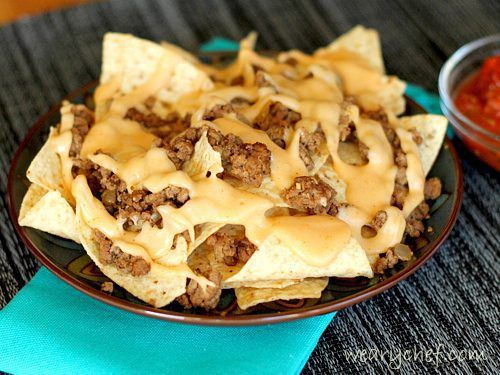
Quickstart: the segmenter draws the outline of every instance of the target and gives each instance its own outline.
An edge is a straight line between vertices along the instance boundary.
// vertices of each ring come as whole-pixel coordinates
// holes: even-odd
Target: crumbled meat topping
[[[205,131],[207,131],[207,138],[214,150],[220,152],[224,170],[224,174],[241,180],[247,184],[254,186],[260,186],[264,177],[270,175],[270,170],[271,154],[268,148],[263,144],[258,142],[254,143],[245,143],[238,137],[233,134],[224,135],[215,129],[208,127],[190,128],[181,136],[174,139],[171,143],[165,141],[161,144],[167,151],[169,158],[173,161],[177,168],[181,168],[184,162],[190,159],[194,151],[194,145]]]
[[[389,249],[385,254],[378,259],[377,260],[373,266],[372,266],[374,273],[379,274],[383,274],[387,268],[388,269],[393,268],[399,261],[398,257],[394,255],[393,249]]]
[[[384,225],[387,220],[388,216],[386,212],[382,210],[379,210],[374,216],[370,224],[374,229],[379,230]]]
[[[213,138],[214,143],[210,142],[215,151],[220,152],[224,169],[223,173],[241,180],[247,184],[257,187],[261,185],[264,177],[270,175],[270,171],[271,153],[265,144],[257,142],[252,144],[243,142],[240,138],[232,134],[219,137],[219,143]]]
[[[125,118],[139,123],[150,130],[155,135],[166,139],[170,139],[185,130],[190,126],[190,116],[188,115],[182,117],[176,112],[169,113],[165,119],[152,112],[146,114],[135,108],[131,108],[126,112]]]
[[[395,179],[395,185],[390,204],[402,210],[408,192],[406,171],[407,165],[407,161],[406,156],[401,147],[400,140],[392,126],[390,125],[388,117],[386,113],[383,109],[380,109],[375,111],[367,111],[363,112],[363,115],[373,120],[377,121],[381,124],[387,139],[391,145],[393,150],[394,161],[397,167],[397,171]]]
[[[272,87],[272,84],[268,81],[266,79],[263,71],[260,70],[256,72],[255,77],[255,85],[259,87]]]
[[[132,276],[141,276],[147,274],[150,270],[150,264],[146,262],[143,258],[125,253],[117,246],[113,245],[112,241],[107,238],[102,232],[94,229],[94,240],[99,244],[99,260],[106,265],[112,265],[123,272],[126,273],[132,274]]]
[[[257,249],[255,245],[246,238],[243,231],[233,234],[227,233],[222,229],[211,235],[207,240],[207,244],[213,248],[215,257],[218,262],[222,262],[230,266],[235,266],[239,261],[246,263]]]
[[[114,289],[114,285],[113,282],[110,281],[106,281],[101,284],[101,291],[106,292],[104,293],[112,294]]]
[[[342,113],[339,118],[339,133],[340,141],[344,142],[355,129],[355,125],[353,121],[352,122],[348,114],[344,113]]]
[[[220,300],[222,275],[216,270],[210,268],[206,270],[197,269],[196,272],[204,276],[215,284],[215,286],[208,286],[204,289],[193,279],[189,280],[186,289],[186,293],[176,299],[183,307],[189,309],[189,308],[198,307],[202,308],[208,311],[215,308]]]
[[[299,154],[305,165],[310,172],[314,167],[314,162],[312,157],[317,151],[319,147],[322,142],[326,142],[325,137],[323,131],[320,129],[312,133],[305,130],[303,130],[301,135],[299,149]]]
[[[399,244],[389,249],[385,254],[381,254],[377,260],[372,267],[374,272],[378,274],[382,274],[388,269],[392,268],[401,261],[408,261],[413,257],[413,253],[408,245],[403,244]]]
[[[374,216],[371,221],[367,224],[362,226],[361,231],[361,233],[362,237],[367,238],[371,238],[376,236],[379,229],[384,225],[387,220],[388,216],[386,212],[382,210],[379,210]]]
[[[265,110],[259,115],[254,124],[254,127],[261,130],[266,131],[272,141],[282,148],[286,148],[286,141],[294,127],[295,124],[301,119],[301,115],[278,102],[274,102]]]
[[[238,76],[233,78],[229,84],[231,85],[229,86],[240,86],[244,84],[244,77],[241,75]]]
[[[336,192],[334,189],[317,177],[311,176],[303,176],[295,178],[294,182],[290,188],[284,190],[282,193],[284,199],[290,207],[311,214],[329,214],[335,216],[338,212],[338,203],[335,199]]]
[[[434,177],[427,180],[424,187],[424,196],[426,200],[434,200],[438,198],[441,194],[442,190],[442,186],[441,182],[439,178]]]
[[[78,175],[86,175],[88,185],[94,196],[100,198],[104,190],[109,190],[126,191],[126,183],[111,171],[98,165],[87,159],[80,159],[78,158],[73,161],[72,173],[74,178]]]
[[[212,121],[219,118],[223,118],[226,114],[233,113],[234,109],[232,105],[229,102],[228,104],[218,105],[214,106],[213,108],[209,110],[204,113],[203,119],[208,121]]]
[[[364,116],[380,122],[384,130],[385,134],[393,149],[394,161],[397,167],[394,190],[391,199],[391,205],[402,209],[406,198],[408,194],[408,183],[406,171],[408,165],[406,156],[401,147],[399,138],[389,122],[388,117],[384,110],[381,109],[376,111],[370,111],[364,112]],[[411,237],[419,237],[425,230],[423,220],[428,217],[429,207],[427,203],[423,200],[406,219],[406,226],[405,233]],[[436,178],[432,178],[425,182],[424,193],[425,200],[436,199],[441,195],[441,181]],[[419,133],[415,129],[411,130],[413,139],[417,144],[421,144],[423,140]]]
[[[99,198],[108,212],[115,217],[120,219],[124,219],[124,229],[132,231],[137,231],[141,229],[143,224],[147,221],[161,228],[162,224],[162,220],[161,216],[156,209],[159,206],[168,204],[174,207],[181,207],[189,198],[189,193],[187,189],[174,186],[170,186],[157,193],[153,193],[144,189],[138,189],[128,192],[125,182],[112,172],[88,160],[75,159],[74,175],[81,174],[86,176],[88,184],[94,196]]]
[[[125,219],[124,229],[131,231],[139,231],[146,221],[161,228],[162,226],[162,218],[156,209],[160,206],[167,205],[174,207],[181,207],[189,198],[189,193],[187,189],[174,186],[169,186],[159,192],[153,193],[144,189],[133,190],[132,192],[125,191],[121,192],[105,190],[102,196],[102,200],[105,207],[110,213],[119,219]],[[110,192],[112,197],[109,201],[105,200],[104,193]]]
[[[177,169],[181,169],[183,164],[193,156],[194,150],[194,145],[198,140],[201,134],[199,136],[199,129],[195,128],[188,128],[183,134],[171,140],[167,138],[159,139],[154,145],[158,147],[163,147],[166,151],[168,156],[175,165]]]
[[[407,221],[405,231],[409,236],[415,238],[420,236],[424,232],[425,228],[423,222],[423,220],[428,218],[429,211],[429,207],[427,203],[423,201],[416,207],[408,217],[406,221]]]
[[[77,157],[80,153],[83,143],[85,137],[88,133],[95,120],[93,112],[84,105],[74,105],[71,110],[74,116],[74,121],[73,126],[71,130],[72,136],[72,141],[69,152],[69,156],[73,158]]]

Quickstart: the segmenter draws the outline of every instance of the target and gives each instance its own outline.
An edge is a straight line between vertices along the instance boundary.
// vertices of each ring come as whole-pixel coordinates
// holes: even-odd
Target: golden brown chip
[[[235,290],[238,306],[244,310],[252,306],[262,303],[279,300],[288,300],[308,298],[321,298],[321,293],[326,287],[328,283],[328,278],[314,278],[306,279],[298,283],[287,286],[279,289],[273,288],[260,288],[244,287],[236,288]]]

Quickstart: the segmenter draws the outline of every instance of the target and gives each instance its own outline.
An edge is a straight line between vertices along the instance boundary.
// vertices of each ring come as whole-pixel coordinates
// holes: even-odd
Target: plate
[[[446,138],[429,176],[440,178],[443,184],[443,195],[431,206],[431,217],[426,224],[433,227],[433,232],[427,233],[416,241],[417,249],[412,260],[398,264],[384,275],[371,278],[341,279],[333,277],[319,299],[311,299],[288,302],[275,302],[262,304],[244,311],[238,310],[233,290],[225,290],[216,310],[209,313],[193,310],[184,310],[175,303],[163,308],[154,308],[147,305],[116,285],[112,295],[100,291],[101,282],[108,280],[93,263],[79,244],[30,228],[18,226],[18,215],[22,200],[29,186],[29,182],[26,177],[26,171],[31,161],[46,140],[50,126],[59,123],[59,104],[47,112],[34,124],[17,150],[11,164],[8,182],[8,192],[9,212],[17,233],[35,257],[52,272],[61,279],[82,292],[107,304],[135,313],[159,319],[193,324],[234,326],[267,324],[287,321],[319,315],[342,309],[370,298],[390,288],[412,274],[428,260],[444,241],[450,232],[457,218],[462,198],[462,172],[458,156],[450,140]],[[90,106],[93,90],[97,83],[93,82],[69,94],[66,99],[76,103],[84,103]],[[421,107],[407,97],[406,115],[426,113]]]

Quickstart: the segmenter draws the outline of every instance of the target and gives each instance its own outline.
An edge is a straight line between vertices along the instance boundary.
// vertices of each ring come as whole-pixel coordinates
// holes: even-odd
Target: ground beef
[[[372,266],[374,273],[379,274],[383,274],[387,268],[388,269],[393,268],[399,261],[398,257],[394,255],[394,253],[393,249],[389,249],[385,254],[378,259],[377,260],[373,266]]]
[[[387,220],[388,216],[386,212],[382,210],[376,213],[372,219],[372,220],[370,223],[370,224],[374,229],[378,230],[384,225]]]
[[[406,227],[405,231],[408,236],[415,238],[420,236],[425,230],[423,220],[429,218],[429,205],[424,201],[418,205],[406,219]],[[442,186],[439,178],[431,178],[426,181],[424,188],[424,196],[425,200],[436,200],[441,194]],[[403,198],[399,197],[397,202],[402,206],[407,193],[407,188],[404,187],[405,191],[402,195]]]
[[[397,167],[397,171],[395,179],[395,183],[398,185],[405,186],[408,184],[406,172],[407,165],[407,161],[406,154],[402,151],[403,150],[399,148],[395,150],[394,151],[394,161]]]
[[[199,307],[208,311],[215,308],[219,301],[221,293],[221,285],[222,275],[215,270],[209,268],[206,270],[197,269],[196,272],[204,276],[215,284],[215,286],[208,286],[204,289],[193,279],[189,280],[186,289],[186,293],[177,298],[177,301],[185,308],[190,309],[188,308]]]
[[[239,261],[246,263],[257,249],[255,245],[250,242],[245,236],[243,232],[231,235],[223,230],[221,230],[211,235],[207,240],[207,244],[213,247],[215,257],[218,262],[222,262],[229,266],[235,266]]]
[[[408,183],[406,174],[407,162],[406,155],[401,147],[400,140],[392,126],[390,125],[388,117],[386,113],[383,109],[372,111],[364,111],[363,115],[373,120],[377,121],[381,124],[387,139],[391,145],[393,150],[394,163],[397,167],[394,190],[391,199],[391,205],[402,209],[408,192]]]
[[[85,137],[88,133],[95,120],[93,112],[84,105],[74,105],[71,110],[74,116],[74,121],[73,126],[71,130],[72,134],[72,141],[69,152],[69,156],[73,158],[77,157],[80,153],[83,143]]]
[[[319,130],[312,133],[304,130],[301,135],[299,149],[299,154],[305,165],[310,172],[314,167],[314,162],[312,157],[317,151],[319,147],[322,142],[326,142],[324,134],[322,130]]]
[[[260,70],[256,72],[255,77],[255,85],[259,87],[273,87],[273,85],[268,81],[267,80],[262,70]]]
[[[429,211],[429,207],[427,203],[423,201],[413,210],[406,220],[406,226],[405,231],[407,235],[414,238],[418,237],[424,232],[425,228],[423,222],[424,219],[428,218]]]
[[[369,224],[363,225],[361,229],[361,233],[362,237],[367,238],[371,238],[376,236],[379,229],[384,225],[387,220],[388,217],[386,212],[382,210],[379,210],[374,216],[370,222]]]
[[[204,113],[203,119],[208,121],[212,121],[219,118],[223,118],[225,115],[230,113],[234,113],[234,109],[232,105],[229,102],[228,104],[218,105],[214,106],[213,108],[209,110]]]
[[[174,186],[170,186],[157,193],[153,193],[144,189],[139,189],[128,192],[125,182],[112,172],[88,160],[76,159],[73,171],[74,175],[82,174],[86,176],[88,184],[94,196],[101,200],[107,211],[116,218],[124,219],[124,229],[132,231],[139,231],[146,220],[153,225],[160,227],[162,226],[161,215],[155,210],[159,206],[168,204],[174,207],[181,207],[189,198],[189,193],[187,189]]]
[[[177,169],[181,169],[185,161],[189,160],[192,156],[194,152],[194,146],[200,137],[199,132],[197,128],[188,128],[182,135],[171,140],[167,138],[161,139],[157,141],[154,145],[158,147],[163,147],[166,151],[168,156],[175,165]]]
[[[126,112],[125,118],[139,123],[150,130],[155,135],[162,138],[169,139],[182,132],[190,126],[190,114],[182,117],[176,112],[169,113],[165,119],[153,113],[143,113],[135,108],[131,108]]]
[[[316,177],[312,176],[304,176],[295,178],[294,182],[290,188],[286,189],[282,192],[282,196],[289,206],[295,209],[312,214],[325,214],[336,215],[338,212],[338,203],[335,199],[336,193],[334,189]]]
[[[113,282],[110,281],[106,281],[101,284],[101,291],[106,292],[104,293],[112,294],[114,289],[114,285]]]
[[[107,265],[112,265],[122,271],[122,272],[132,274],[132,276],[141,276],[147,274],[150,270],[150,264],[146,262],[143,258],[125,253],[118,247],[113,245],[111,240],[110,240],[100,231],[94,229],[94,240],[99,244],[99,261]]]
[[[340,141],[346,141],[349,136],[355,129],[355,125],[354,123],[346,113],[342,113],[339,118],[339,133]]]
[[[247,184],[254,186],[260,186],[264,177],[270,175],[270,169],[271,153],[267,147],[263,144],[258,142],[252,144],[248,143],[244,143],[241,139],[233,134],[224,135],[215,129],[208,127],[190,128],[181,136],[176,138],[171,142],[162,142],[160,145],[166,149],[169,157],[179,169],[182,168],[183,163],[191,158],[194,151],[194,146],[204,132],[206,131],[208,140],[214,150],[220,153],[224,170],[224,175],[231,176],[241,180]]]
[[[181,207],[189,198],[189,193],[187,189],[174,186],[170,186],[157,193],[153,193],[144,189],[133,190],[132,192],[125,191],[107,190],[102,194],[102,201],[106,209],[114,216],[119,219],[124,219],[124,229],[131,231],[139,231],[146,221],[158,227],[162,228],[162,218],[156,209],[158,206],[169,205],[173,207]]]
[[[301,115],[278,102],[274,102],[258,116],[253,126],[258,129],[266,131],[272,141],[282,148],[286,148],[286,140],[293,129],[295,124],[301,119]]]
[[[261,185],[264,177],[270,175],[270,171],[271,153],[267,147],[263,144],[258,142],[253,144],[247,143],[243,143],[241,139],[232,134],[227,134],[219,145],[213,145],[214,149],[221,153],[224,169],[223,173],[241,180],[247,184],[257,187]]]
[[[401,261],[408,261],[413,257],[413,253],[408,245],[403,244],[399,244],[395,246],[390,248],[385,254],[381,254],[379,258],[372,266],[374,272],[378,274],[382,274],[388,269],[392,268]]]
[[[244,77],[241,75],[234,77],[230,82],[230,86],[240,86],[244,84]]]
[[[106,190],[126,191],[126,184],[119,177],[109,170],[98,165],[87,159],[80,159],[78,158],[73,161],[74,164],[72,170],[73,176],[81,175],[85,175],[87,179],[87,182],[94,196],[101,198],[102,193]]]
[[[368,158],[369,148],[362,142],[358,139],[357,140],[357,144],[361,159],[363,164],[369,163],[368,162]]]
[[[390,124],[388,117],[385,111],[381,107],[381,109],[370,111],[363,111],[362,114],[365,117],[373,120],[379,122],[382,126],[385,134],[388,140],[393,147],[400,146],[398,137],[395,131]]]
[[[441,182],[439,178],[434,177],[427,180],[424,187],[424,196],[426,200],[434,200],[438,198],[441,194],[442,190],[442,186]]]

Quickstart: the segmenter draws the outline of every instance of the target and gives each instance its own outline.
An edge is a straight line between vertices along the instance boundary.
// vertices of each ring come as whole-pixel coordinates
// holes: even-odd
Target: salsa
[[[496,55],[485,59],[479,71],[471,75],[462,85],[458,87],[455,98],[455,105],[460,112],[478,126],[495,135],[500,135],[500,55]],[[492,149],[481,142],[476,141],[466,134],[462,134],[462,139],[468,148],[469,148],[480,158],[497,170],[500,170],[500,158],[498,150],[498,141],[494,141],[491,136],[487,137],[490,145],[494,145]],[[483,138],[486,136],[479,134],[476,130],[474,138]]]
[[[500,134],[500,55],[486,58],[480,70],[476,73],[464,84],[460,87],[455,100],[455,104],[459,111],[475,123],[485,129],[496,134]]]

